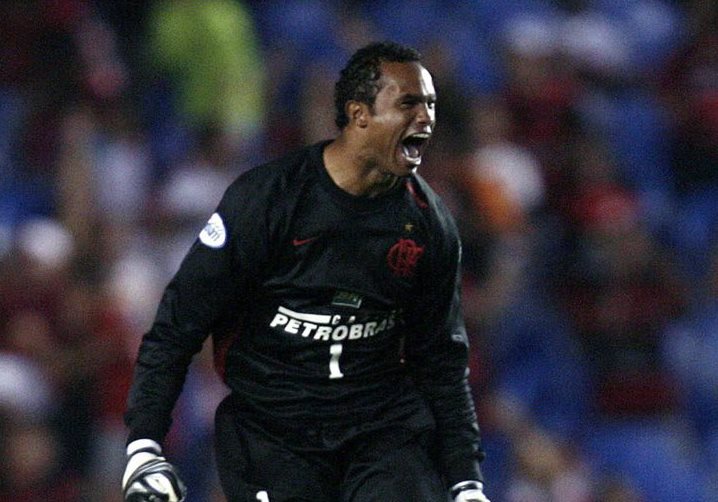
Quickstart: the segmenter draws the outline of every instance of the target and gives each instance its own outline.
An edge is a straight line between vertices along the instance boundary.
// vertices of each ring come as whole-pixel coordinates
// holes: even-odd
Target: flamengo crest
[[[387,264],[395,276],[402,277],[409,277],[413,276],[420,257],[424,251],[424,246],[419,246],[414,240],[402,238],[389,249],[387,256]]]

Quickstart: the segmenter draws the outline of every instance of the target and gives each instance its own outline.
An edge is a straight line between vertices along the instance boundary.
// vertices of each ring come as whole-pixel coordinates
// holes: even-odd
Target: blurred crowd
[[[121,420],[135,352],[154,315],[161,292],[231,180],[246,169],[305,144],[334,136],[332,85],[350,53],[370,40],[391,39],[418,47],[434,76],[438,94],[436,134],[420,171],[446,200],[458,221],[464,244],[464,307],[472,344],[471,377],[488,457],[484,464],[488,495],[495,502],[718,502],[718,5],[700,0],[235,0],[5,0],[0,3],[0,460],[0,502],[119,500],[126,431]],[[212,466],[212,414],[226,390],[214,374],[210,346],[194,360],[166,448],[189,483],[191,501],[222,501]]]

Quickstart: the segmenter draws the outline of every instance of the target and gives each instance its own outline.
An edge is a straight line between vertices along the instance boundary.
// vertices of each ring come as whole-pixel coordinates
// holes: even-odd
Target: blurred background
[[[151,323],[161,292],[231,180],[249,167],[307,143],[334,136],[332,86],[349,54],[368,41],[387,38],[417,46],[434,76],[439,96],[437,132],[421,171],[454,211],[464,242],[464,306],[472,343],[471,377],[488,457],[484,464],[488,493],[494,502],[718,502],[718,7],[714,1],[688,0],[246,0],[2,0],[0,9],[0,501],[119,501],[126,432],[121,420],[133,361],[141,336]],[[190,485],[190,501],[222,501],[213,469],[211,442],[213,408],[226,391],[214,374],[208,350],[195,359],[165,448]]]

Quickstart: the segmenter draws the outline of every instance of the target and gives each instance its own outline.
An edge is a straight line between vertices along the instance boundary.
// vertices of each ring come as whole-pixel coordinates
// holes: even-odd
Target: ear
[[[348,101],[345,109],[347,116],[352,123],[356,124],[357,127],[364,128],[368,125],[368,116],[369,110],[367,104],[356,101]]]

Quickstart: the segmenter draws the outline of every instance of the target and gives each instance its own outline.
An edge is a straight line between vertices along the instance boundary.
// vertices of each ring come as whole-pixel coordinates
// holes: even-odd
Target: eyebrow
[[[400,96],[399,99],[401,101],[409,100],[413,101],[420,102],[436,101],[436,94],[426,94],[428,95],[407,93]]]

